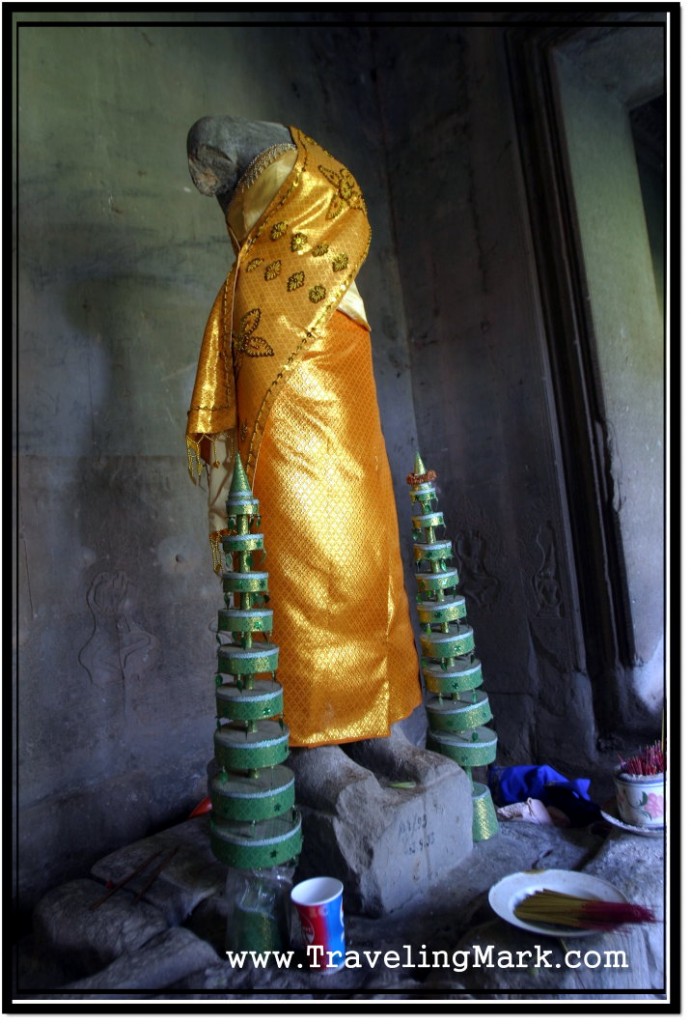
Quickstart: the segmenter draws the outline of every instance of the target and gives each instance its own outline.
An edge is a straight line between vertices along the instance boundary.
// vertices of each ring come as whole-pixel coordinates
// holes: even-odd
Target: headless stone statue
[[[367,252],[370,232],[363,198],[351,173],[309,137],[279,124],[223,116],[200,118],[187,134],[190,175],[201,193],[218,198],[237,257],[207,326],[188,432],[192,445],[205,440],[212,484],[212,540],[226,528],[225,506],[228,484],[223,472],[238,451],[261,504],[267,551],[274,555],[271,596],[292,746],[316,747],[384,737],[420,703],[419,670],[402,573],[396,511],[373,379],[369,325],[354,279]]]
[[[223,116],[201,118],[189,130],[187,144],[190,175],[200,193],[218,198],[238,259],[212,312],[205,336],[217,349],[203,347],[199,365],[214,368],[228,358],[231,311],[234,396],[209,400],[209,377],[196,387],[187,433],[207,444],[211,504],[215,497],[218,534],[229,480],[221,474],[231,464],[237,446],[260,501],[268,557],[273,557],[271,574],[275,637],[281,649],[281,669],[298,801],[318,815],[353,816],[352,827],[358,835],[376,836],[388,819],[383,806],[417,796],[383,789],[377,779],[409,783],[424,793],[432,786],[454,784],[456,800],[470,802],[466,775],[450,761],[409,742],[399,725],[420,702],[418,664],[404,589],[393,491],[377,412],[367,321],[353,280],[369,244],[369,227],[359,253],[357,236],[344,233],[343,224],[367,220],[363,198],[351,174],[307,136],[279,124]],[[301,337],[310,339],[310,377],[300,377],[304,340],[282,357],[278,350],[295,308],[295,296],[303,302],[306,320]],[[261,462],[253,446],[267,398],[258,403],[259,417],[245,411],[245,392],[260,372],[268,373],[265,394],[274,400],[261,441]],[[457,864],[468,852],[469,823],[460,836],[450,829],[455,852],[443,854]],[[303,468],[328,434],[330,457],[305,477]],[[338,334],[322,349],[322,301]],[[330,482],[326,497],[319,488],[344,466],[349,479],[342,489]],[[205,417],[204,408],[216,409],[228,405],[227,422]],[[234,450],[214,459],[214,445],[222,436]],[[269,316],[279,303],[286,307],[275,334]],[[247,302],[236,290],[248,280],[258,289]],[[262,225],[263,209],[249,213],[258,192],[269,212]],[[321,202],[319,218],[300,222],[301,211],[311,211]],[[333,419],[323,428],[317,420],[325,403]],[[342,380],[355,372],[352,392],[342,392]],[[271,359],[292,371],[276,378]],[[353,480],[360,480],[365,497],[353,496]],[[323,645],[310,656],[308,648],[316,635]],[[315,575],[305,577],[305,561],[316,565]],[[334,501],[341,500],[345,511],[333,517]],[[339,430],[346,439],[342,451],[334,441]],[[326,584],[319,576],[320,566],[330,566]],[[310,179],[314,183],[307,200],[301,195]],[[327,362],[335,354],[343,360],[332,369]],[[372,407],[371,424],[367,426],[367,401]],[[384,909],[392,909],[392,899],[383,898]],[[320,533],[309,535],[316,518]],[[360,447],[352,439],[362,429]],[[326,520],[318,520],[327,503]],[[317,854],[314,867],[323,870]]]

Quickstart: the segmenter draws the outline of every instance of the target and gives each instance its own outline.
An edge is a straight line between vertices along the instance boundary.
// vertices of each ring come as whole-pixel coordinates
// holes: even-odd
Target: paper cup
[[[320,970],[331,971],[340,969],[344,965],[345,949],[345,937],[343,907],[343,885],[339,880],[329,877],[318,877],[304,880],[291,890],[291,900],[296,909],[300,921],[302,936],[308,956],[308,966]]]

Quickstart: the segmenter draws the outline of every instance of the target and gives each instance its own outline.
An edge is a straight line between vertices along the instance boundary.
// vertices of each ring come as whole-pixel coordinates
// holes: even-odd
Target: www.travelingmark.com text
[[[384,967],[395,969],[444,968],[459,973],[483,967],[506,969],[536,968],[551,969],[629,969],[627,953],[622,950],[586,950],[570,949],[559,955],[552,948],[544,949],[538,944],[523,950],[501,950],[492,945],[483,946],[475,945],[470,948],[450,952],[445,950],[429,951],[423,943],[414,954],[412,946],[404,945],[401,950],[348,950],[345,954],[326,951],[320,945],[308,945],[305,951],[226,951],[230,966],[239,969],[244,967],[267,968],[319,968],[326,957],[327,966],[354,969]]]

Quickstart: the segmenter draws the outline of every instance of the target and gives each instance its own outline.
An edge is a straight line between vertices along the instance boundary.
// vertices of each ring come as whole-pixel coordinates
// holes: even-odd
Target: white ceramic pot
[[[620,819],[629,824],[642,827],[655,827],[664,825],[665,811],[665,778],[664,773],[649,776],[631,775],[624,773],[615,773],[614,780],[617,806]]]

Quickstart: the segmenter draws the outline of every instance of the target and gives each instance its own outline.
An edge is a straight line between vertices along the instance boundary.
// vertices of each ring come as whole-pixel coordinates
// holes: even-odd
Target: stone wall
[[[598,424],[606,469],[607,499],[620,550],[612,556],[612,576],[619,572],[623,577],[627,642],[622,645],[620,679],[622,712],[629,721],[644,717],[646,712],[661,715],[664,648],[664,518],[663,511],[665,410],[664,405],[664,329],[629,112],[631,106],[662,88],[662,82],[642,82],[652,92],[639,94],[630,71],[623,83],[617,69],[624,58],[630,67],[641,63],[642,52],[662,52],[662,29],[629,26],[614,43],[624,56],[614,57],[611,44],[606,53],[608,72],[604,82],[595,77],[591,61],[584,68],[567,47],[556,63],[571,178],[580,231],[580,242],[595,360],[601,383],[598,405]]]
[[[504,763],[548,761],[583,776],[597,759],[593,696],[584,661],[557,428],[501,26],[477,23],[396,25],[377,14],[359,24],[328,15],[286,15],[282,26],[259,25],[264,15],[191,14],[129,15],[126,27],[109,14],[88,15],[95,25],[53,24],[67,14],[18,16],[18,360],[19,602],[17,614],[19,888],[23,907],[111,850],[184,818],[204,793],[213,732],[214,618],[221,597],[206,541],[206,495],[189,483],[184,450],[185,418],[205,319],[229,265],[230,248],[218,205],[198,195],[186,171],[185,134],[199,116],[220,113],[298,125],[350,166],[364,189],[373,230],[373,248],[357,280],[373,327],[373,354],[382,419],[397,494],[403,556],[411,586],[410,506],[405,483],[416,449],[438,474],[439,493],[461,573]]]
[[[376,374],[389,450],[402,508],[415,447],[409,371],[401,372],[407,348],[390,225],[378,114],[371,99],[367,30],[157,24],[135,13],[142,26],[122,27],[112,15],[98,14],[99,26],[42,25],[51,15],[32,15],[18,30],[19,283],[18,338],[19,430],[19,585],[18,630],[19,886],[28,904],[50,883],[72,876],[99,854],[187,814],[204,793],[213,732],[214,618],[222,597],[208,551],[205,493],[189,482],[184,446],[185,421],[204,323],[232,256],[219,205],[197,193],[188,174],[185,145],[188,128],[201,115],[221,113],[298,125],[351,166],[366,193],[375,240],[359,281],[374,330]],[[189,15],[172,15],[160,20],[190,22]]]
[[[584,667],[575,577],[572,570],[549,366],[541,322],[506,61],[504,28],[466,25],[420,32],[411,27],[376,30],[377,78],[390,165],[390,186],[408,329],[417,427],[425,463],[438,471],[440,500],[461,572],[461,584],[482,661],[500,743],[500,759],[583,762],[594,756],[595,732],[590,685]]]

